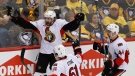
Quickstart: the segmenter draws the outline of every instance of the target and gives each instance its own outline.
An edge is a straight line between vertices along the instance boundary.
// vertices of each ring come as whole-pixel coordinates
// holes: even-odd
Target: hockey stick
[[[79,45],[80,47],[81,35],[81,24],[80,22],[79,31]],[[80,13],[82,13],[82,0],[81,1]]]
[[[97,5],[98,0],[95,0],[96,10],[96,12],[98,16],[98,22],[100,29],[101,38],[103,46],[104,53],[105,55],[105,59],[106,57],[107,53],[106,55],[106,50],[104,44],[104,34],[101,23],[100,17],[98,9],[98,3]]]
[[[21,62],[29,72],[30,72],[31,76],[33,76],[33,74],[27,66],[24,61],[24,57],[25,51],[27,49],[23,48],[22,49],[20,58]]]

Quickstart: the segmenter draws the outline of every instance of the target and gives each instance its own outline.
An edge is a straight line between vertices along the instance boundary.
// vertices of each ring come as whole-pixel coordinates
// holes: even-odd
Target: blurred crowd
[[[53,10],[56,12],[57,18],[65,19],[65,20],[69,22],[73,20],[75,15],[76,14],[80,12],[84,13],[85,15],[85,20],[80,24],[81,26],[81,30],[80,34],[81,38],[81,41],[85,41],[100,40],[101,38],[101,28],[103,29],[104,39],[108,38],[107,37],[107,36],[104,29],[108,24],[115,23],[120,27],[119,35],[123,37],[123,38],[134,37],[135,37],[135,0],[98,0],[97,6],[96,8],[95,1],[93,0],[44,0],[44,3],[40,2],[40,0],[6,0],[6,2],[2,5],[0,7],[0,22],[4,12],[5,11],[4,7],[7,5],[15,8],[19,10],[22,15],[23,16],[32,21],[35,21],[41,18],[43,16],[40,16],[41,11],[45,12],[49,10]],[[8,23],[0,24],[0,48],[6,47],[21,46],[36,45],[40,45],[40,39],[41,41],[40,34],[36,32],[35,32],[30,29],[24,29],[21,27],[16,25],[10,21]],[[74,39],[78,39],[79,37],[79,28],[75,31],[71,31],[73,32],[67,31],[63,33],[62,36],[63,43],[66,43],[71,41]],[[41,4],[42,5],[44,6],[42,10],[41,8]],[[97,13],[97,7],[98,9],[99,16]],[[101,27],[99,27],[100,25],[98,24],[101,24]]]

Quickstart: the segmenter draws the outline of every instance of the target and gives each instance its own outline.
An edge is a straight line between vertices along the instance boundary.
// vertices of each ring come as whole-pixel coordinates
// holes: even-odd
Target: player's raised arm
[[[26,19],[27,18],[22,18],[19,11],[18,10],[8,6],[6,7],[8,11],[8,13],[11,18],[10,18],[12,22],[16,24],[21,26],[22,27],[26,29],[30,29],[37,30],[37,28],[36,23],[30,23],[30,20]]]
[[[72,46],[74,50],[74,55],[80,54],[81,56],[82,52],[81,49],[79,45],[79,41],[77,40],[76,40],[72,42]]]
[[[66,31],[68,31],[66,30],[72,31],[76,30],[79,26],[81,21],[85,20],[84,19],[84,14],[82,13],[78,13],[77,15],[76,13],[75,19],[72,21],[66,24],[63,24],[65,25],[61,28]]]
[[[74,50],[73,49],[74,53],[74,54],[77,58],[79,62],[80,63],[81,63],[83,59],[81,47],[79,45],[79,41],[77,40],[72,42],[72,46]]]

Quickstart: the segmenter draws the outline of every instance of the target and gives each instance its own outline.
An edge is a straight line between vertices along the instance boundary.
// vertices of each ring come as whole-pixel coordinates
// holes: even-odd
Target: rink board
[[[29,72],[27,71],[25,67],[21,64],[20,59],[21,48],[25,48],[27,49],[25,53],[25,62],[32,72],[34,73],[35,68],[35,64],[37,60],[36,58],[37,58],[39,51],[39,46],[23,46],[25,47],[20,47],[4,48],[0,48],[0,76],[30,76]],[[81,42],[81,46],[83,54],[83,57],[84,59],[81,65],[81,68],[82,76],[102,76],[100,75],[103,69],[103,60],[104,56],[96,51],[94,50],[92,50],[92,43],[94,42],[85,41],[87,42]],[[135,65],[135,38],[126,39],[129,49],[130,53],[130,63],[129,63],[127,71],[121,76],[135,76],[135,71],[134,73]],[[67,48],[67,53],[69,53],[73,54],[73,50],[70,43],[66,43],[68,44],[64,44]],[[49,73],[50,72],[48,68],[47,73]]]

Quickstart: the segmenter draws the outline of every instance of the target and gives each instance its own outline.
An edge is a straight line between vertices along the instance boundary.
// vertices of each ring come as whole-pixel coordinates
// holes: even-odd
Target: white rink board
[[[0,68],[0,76],[20,76],[18,75],[25,76],[29,76],[27,75],[21,75],[24,74],[28,74],[24,72],[24,69],[22,70],[23,67],[21,65],[23,64],[19,63],[21,61],[14,61],[20,64],[15,65],[11,65],[13,63],[11,62],[7,62],[12,59],[14,59],[12,58],[18,55],[19,57],[21,52],[22,51],[18,50],[16,51],[10,51],[4,52],[0,52],[0,66],[1,64]],[[128,68],[126,72],[127,73],[125,73],[121,76],[135,76],[135,41],[131,41],[133,42],[127,42],[129,48],[130,54],[130,56]],[[39,49],[29,49],[31,50],[27,50],[25,53],[25,58],[32,62],[31,64],[30,62],[31,65],[37,62],[35,61],[37,56],[39,52]],[[92,49],[92,45],[82,45],[81,48],[82,48],[82,52],[85,53],[89,50]],[[73,50],[71,46],[68,46],[67,49],[68,50],[67,53],[72,53],[73,55],[73,53],[72,49]],[[101,76],[100,73],[95,76]],[[30,69],[34,72],[34,68]],[[49,73],[49,70],[46,71]],[[1,72],[2,71],[4,70],[4,72]],[[7,63],[6,65],[4,64]],[[7,65],[8,63],[9,65]],[[90,76],[92,76],[91,74]]]

